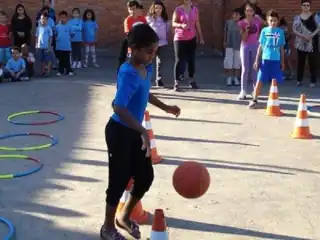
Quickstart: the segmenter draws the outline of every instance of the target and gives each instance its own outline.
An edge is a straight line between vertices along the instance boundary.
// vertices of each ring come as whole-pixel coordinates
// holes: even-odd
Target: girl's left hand
[[[204,45],[204,40],[202,39],[200,39],[200,44],[203,45]]]

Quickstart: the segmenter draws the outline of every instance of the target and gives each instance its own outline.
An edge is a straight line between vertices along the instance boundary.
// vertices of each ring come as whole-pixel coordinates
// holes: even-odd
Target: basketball
[[[210,185],[210,176],[208,171],[206,167],[202,164],[198,162],[193,161],[189,161],[183,163],[177,167],[173,175],[173,185],[177,193],[183,197],[189,199],[195,199],[200,197],[205,194],[208,189]]]

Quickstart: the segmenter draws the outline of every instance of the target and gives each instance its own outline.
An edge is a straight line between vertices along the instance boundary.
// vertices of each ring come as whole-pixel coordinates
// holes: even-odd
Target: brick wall
[[[126,0],[110,1],[104,0],[53,0],[55,1],[54,5],[57,12],[64,10],[71,12],[72,7],[78,7],[83,11],[87,8],[93,8],[96,13],[100,29],[99,34],[99,46],[104,47],[117,45],[119,41],[123,36],[123,28],[122,23],[127,14],[126,4]],[[228,18],[232,9],[241,5],[243,1],[241,0],[194,0],[194,4],[199,7],[200,19],[202,25],[203,33],[206,45],[221,49],[222,45],[223,29],[223,24],[226,18]],[[281,15],[286,16],[289,22],[291,24],[293,16],[299,13],[300,9],[300,0],[288,0],[284,1],[280,0],[260,0],[260,7],[265,11],[271,8],[278,10]],[[10,15],[13,12],[16,4],[21,3],[25,5],[30,16],[30,17],[35,18],[36,13],[41,7],[41,0],[0,0],[0,8],[5,9]],[[171,16],[175,7],[181,3],[181,0],[163,0],[166,4],[169,16]],[[320,1],[314,1],[312,8],[315,10],[320,11]],[[150,0],[141,0],[147,10],[151,2]]]

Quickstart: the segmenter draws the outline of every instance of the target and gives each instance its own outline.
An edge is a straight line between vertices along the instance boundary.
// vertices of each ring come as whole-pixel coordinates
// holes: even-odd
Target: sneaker
[[[309,88],[312,88],[316,87],[316,84],[312,83],[311,82],[309,86],[311,87]]]
[[[59,72],[55,75],[59,77],[63,75]]]
[[[190,88],[194,89],[198,89],[199,88],[196,82],[194,81],[190,81],[189,84]]]
[[[95,63],[94,62],[93,67],[98,68],[99,68],[99,65]]]
[[[21,80],[24,81],[29,81],[29,77],[22,77]]]
[[[87,63],[83,63],[83,67],[86,68],[88,67]]]
[[[72,68],[74,69],[77,68],[77,62],[75,60],[72,64]]]
[[[298,81],[297,80],[296,86],[300,87],[301,85],[302,87],[302,82]]]
[[[74,76],[74,73],[73,72],[69,72],[68,75],[69,76]]]
[[[108,230],[102,227],[100,231],[100,234],[101,240],[126,240],[126,238],[119,233],[116,229],[110,230]]]
[[[82,66],[81,62],[79,60],[76,66],[76,68],[80,69]]]
[[[236,86],[240,86],[240,82],[238,78],[239,77],[234,77],[233,82],[234,80],[234,85]]]
[[[245,100],[246,98],[246,92],[245,91],[241,91],[238,96],[238,100]]]
[[[248,108],[250,109],[254,109],[256,106],[258,102],[257,100],[251,100],[249,103]]]
[[[232,79],[229,75],[229,78],[228,76],[226,80],[227,84],[228,87],[232,86]]]

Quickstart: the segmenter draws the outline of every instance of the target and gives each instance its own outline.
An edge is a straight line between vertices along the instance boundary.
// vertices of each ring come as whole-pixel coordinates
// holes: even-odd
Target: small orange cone
[[[168,235],[165,217],[164,215],[164,211],[161,209],[156,209],[154,215],[153,223],[152,226],[152,230],[150,238],[150,240],[168,240],[169,236]]]
[[[267,104],[266,115],[271,116],[276,116],[278,117],[283,115],[283,113],[281,112],[279,100],[278,93],[278,89],[276,79],[272,79],[272,84],[271,84],[269,96]]]
[[[158,154],[155,140],[152,128],[151,120],[150,115],[148,111],[145,111],[144,118],[143,126],[144,126],[146,130],[147,130],[151,145],[151,159],[153,164],[156,164],[161,162],[162,160],[160,156]]]
[[[303,94],[302,94],[299,102],[297,114],[294,126],[294,130],[291,136],[292,138],[297,139],[312,139],[312,134],[311,136],[310,129],[308,119],[307,107],[306,100],[306,96]]]
[[[139,201],[136,205],[130,217],[131,219],[136,221],[139,224],[144,224],[148,222],[149,218],[149,213],[144,210],[143,209],[141,201]],[[123,208],[125,204],[128,199],[134,183],[133,179],[131,179],[128,184],[126,189],[123,194],[117,207],[116,214],[117,215],[119,215]]]

